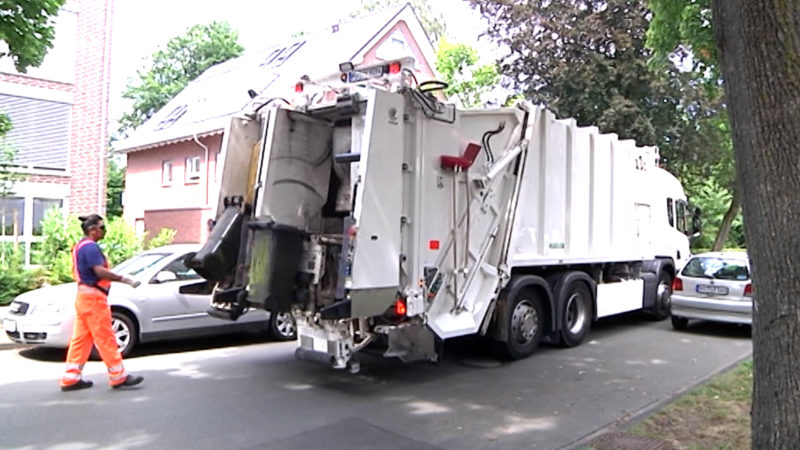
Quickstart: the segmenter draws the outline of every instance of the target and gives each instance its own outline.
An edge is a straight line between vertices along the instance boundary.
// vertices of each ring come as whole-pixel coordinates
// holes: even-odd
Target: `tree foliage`
[[[362,0],[360,6],[350,13],[350,17],[356,17],[371,12],[392,6],[406,3],[410,3],[432,43],[437,43],[447,32],[443,14],[432,7],[432,2],[424,0]]]
[[[119,135],[126,136],[128,131],[142,124],[178,94],[188,83],[196,78],[211,66],[241,55],[244,49],[238,42],[238,31],[233,30],[226,22],[214,22],[208,25],[196,25],[188,29],[185,34],[171,39],[164,48],[152,54],[150,67],[138,70],[136,79],[129,82],[122,97],[133,101],[132,110],[124,114],[120,120]]]
[[[47,52],[51,48],[54,35],[54,19],[66,0],[3,0],[0,4],[0,41],[6,42],[7,50],[0,49],[0,57],[11,57],[18,72],[25,73],[29,67],[35,67],[41,64]]]
[[[649,16],[649,12],[641,2],[632,0],[612,0],[601,2],[590,0],[539,0],[526,2],[486,1],[470,0],[490,23],[488,35],[511,50],[499,63],[501,73],[510,79],[513,88],[524,93],[531,101],[545,104],[559,115],[573,117],[582,125],[595,125],[605,132],[615,132],[624,138],[633,138],[643,145],[658,145],[668,148],[676,147],[680,122],[677,70],[658,72],[651,70],[648,64],[651,53],[644,45]]]
[[[490,92],[497,84],[499,77],[496,66],[491,64],[479,65],[478,51],[466,44],[460,43],[451,43],[445,39],[441,39],[436,56],[436,68],[442,76],[442,80],[448,84],[448,88],[444,92],[449,97],[455,97],[463,107],[475,107],[485,104],[484,95]]]
[[[711,249],[719,250],[732,241],[744,246],[744,241],[738,236],[727,236],[731,226],[738,227],[741,222],[741,197],[738,193],[728,115],[713,33],[713,18],[709,0],[650,0],[649,5],[653,12],[653,17],[647,33],[647,44],[654,52],[651,63],[656,69],[679,64],[684,70],[684,78],[690,79],[706,99],[701,109],[705,110],[709,126],[701,130],[701,135],[707,137],[704,147],[709,157],[684,161],[684,169],[688,172],[703,172],[714,177],[714,181],[724,198],[728,198],[728,206],[724,211],[718,212],[724,219],[709,214],[712,210],[704,209],[709,227],[704,227],[705,234],[717,233]],[[702,187],[706,182],[706,177],[684,178],[689,190]],[[703,202],[709,197],[698,199]],[[701,165],[699,169],[691,165]],[[701,188],[700,192],[709,192]]]
[[[108,169],[106,185],[106,215],[109,217],[121,217],[123,212],[122,201],[122,196],[125,185],[125,167],[120,166],[113,157],[108,156]]]

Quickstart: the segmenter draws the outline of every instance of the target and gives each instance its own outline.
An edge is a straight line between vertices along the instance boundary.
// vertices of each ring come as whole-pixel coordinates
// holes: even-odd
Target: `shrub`
[[[5,305],[11,302],[18,295],[36,287],[37,281],[36,275],[33,271],[24,269],[24,253],[23,246],[8,242],[0,244],[0,305]]]
[[[46,271],[46,279],[49,284],[59,284],[73,281],[72,270],[71,249],[83,236],[79,221],[76,217],[63,214],[60,210],[53,208],[46,212],[42,222],[42,228],[43,240],[35,257]]]
[[[147,242],[146,247],[148,249],[156,248],[162,246],[171,244],[177,232],[176,230],[167,228],[160,229],[158,234]]]
[[[106,233],[104,238],[99,244],[112,267],[142,251],[143,249],[143,238],[136,235],[135,230],[120,217],[114,217],[106,221]]]

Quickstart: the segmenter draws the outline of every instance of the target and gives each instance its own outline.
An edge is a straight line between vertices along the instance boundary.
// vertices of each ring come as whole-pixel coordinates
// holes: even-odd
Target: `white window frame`
[[[201,156],[193,156],[191,157],[187,157],[185,161],[185,183],[198,183],[201,178]]]
[[[171,186],[173,178],[173,170],[174,168],[171,160],[163,160],[162,163],[162,172],[161,176],[162,186]]]

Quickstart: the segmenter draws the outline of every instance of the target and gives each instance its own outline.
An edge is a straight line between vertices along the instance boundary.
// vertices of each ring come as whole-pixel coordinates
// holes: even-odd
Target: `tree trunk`
[[[729,107],[738,178],[740,184],[749,253],[753,266],[755,299],[753,334],[754,360],[754,385],[752,415],[752,449],[794,449],[800,441],[800,153],[800,20],[800,2],[793,0],[712,0],[716,39]]]
[[[740,190],[739,188],[735,188],[733,194],[730,205],[723,218],[714,243],[712,247],[712,251],[720,251],[723,249],[728,237],[733,222],[741,208],[741,199],[739,194]]]

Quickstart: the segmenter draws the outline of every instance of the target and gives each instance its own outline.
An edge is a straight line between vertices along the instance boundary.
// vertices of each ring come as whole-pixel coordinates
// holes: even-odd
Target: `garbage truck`
[[[232,120],[224,138],[218,219],[206,244],[187,261],[213,288],[212,315],[233,320],[249,308],[292,312],[297,324],[297,358],[358,372],[361,351],[408,361],[436,361],[442,356],[444,340],[471,334],[486,338],[508,359],[528,357],[544,338],[568,347],[581,345],[595,319],[641,309],[659,320],[668,317],[672,279],[690,253],[689,238],[699,232],[699,211],[688,204],[680,182],[660,165],[659,150],[554,116],[547,108],[523,101],[512,107],[464,109],[445,102],[440,82],[418,83],[403,61],[363,68],[345,64],[325,83],[305,83],[304,101],[271,102]]]

